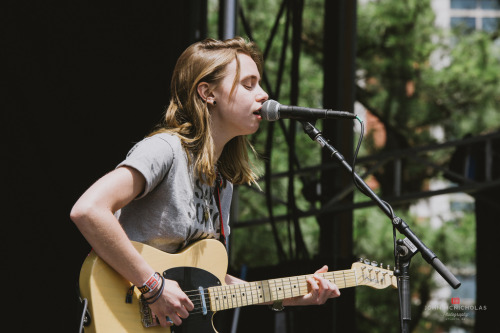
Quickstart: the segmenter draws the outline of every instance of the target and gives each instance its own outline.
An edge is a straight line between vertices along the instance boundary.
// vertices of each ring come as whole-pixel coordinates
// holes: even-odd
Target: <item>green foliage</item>
[[[412,230],[443,262],[447,266],[455,269],[468,268],[475,264],[475,218],[473,212],[467,212],[449,221],[445,221],[441,227],[437,228],[431,227],[430,221],[419,219],[413,216],[400,216],[405,220]],[[377,208],[358,209],[354,213],[354,253],[362,257],[381,262],[394,266],[394,259],[393,255],[394,247],[393,234],[391,221]],[[399,323],[399,303],[396,290],[389,289],[377,290],[366,288],[358,288],[356,292],[357,328],[359,332],[385,333],[392,332],[400,332],[399,327],[394,323]],[[444,281],[424,259],[417,253],[412,259],[410,267],[410,281],[412,296],[412,324],[422,326],[414,332],[440,331],[447,326],[442,316],[435,319],[425,318],[421,320],[422,312],[430,297],[431,293],[437,286],[436,281],[441,283]],[[398,232],[396,238],[403,238]]]
[[[496,109],[500,98],[500,45],[485,33],[475,32],[462,35],[436,28],[430,0],[376,0],[358,2],[357,71],[357,100],[373,113],[384,125],[388,141],[384,147],[377,146],[369,135],[365,137],[361,154],[370,155],[382,150],[391,150],[429,144],[438,141],[432,130],[437,127],[444,129],[444,141],[495,130],[500,127],[500,112]],[[447,266],[458,268],[473,266],[475,261],[475,221],[473,213],[466,211],[464,215],[444,222],[440,228],[433,228],[428,221],[412,216],[403,217],[423,242],[439,256]],[[314,107],[322,106],[323,0],[305,0],[303,15],[302,50],[300,61],[300,83],[299,104]],[[269,160],[272,173],[286,172],[291,168],[320,166],[320,148],[303,133],[300,126],[290,132],[295,141],[298,160],[290,164],[289,145],[282,129],[276,124],[263,122],[260,130],[250,138],[261,158],[254,161],[264,171],[263,161]],[[354,254],[393,265],[393,232],[391,222],[377,207],[354,210]],[[357,288],[356,293],[358,328],[359,332],[397,332],[399,322],[397,290],[385,289]],[[272,265],[279,262],[270,224],[244,228],[235,228],[233,223],[232,265],[246,263],[251,267]],[[442,322],[422,317],[422,310],[436,286],[432,268],[418,254],[412,259],[411,276],[414,324],[420,324],[416,331],[436,331],[445,327]],[[265,73],[271,85],[264,87],[276,93],[273,97],[286,104],[290,101],[291,78],[290,74],[291,52],[288,47],[284,60],[286,69],[280,85],[277,84],[282,45],[284,41],[286,16],[282,16],[277,35],[265,63]],[[252,29],[251,34],[263,51],[282,1],[242,0],[239,2]],[[239,187],[239,220],[244,221],[269,217],[265,194],[267,184],[260,182],[263,191],[245,187]],[[404,189],[421,190],[424,183],[437,175],[434,171],[411,161],[404,161]],[[287,177],[274,178],[270,184],[273,200],[272,212],[276,216],[286,215],[289,186]],[[314,218],[300,218],[300,230],[303,234],[311,257],[317,254],[318,226]],[[301,194],[308,178],[317,179],[319,174],[312,173],[308,176],[295,176],[293,183],[293,195],[299,208],[306,211],[314,206]],[[278,236],[289,256],[294,252],[294,231],[289,222],[277,222]],[[216,37],[218,0],[209,0],[209,36]],[[421,155],[437,165],[447,165],[453,150],[444,150],[437,153]],[[392,187],[392,170],[387,168],[375,175],[381,185],[380,194]],[[272,142],[272,152],[266,156],[268,134]],[[248,37],[240,23],[238,34]],[[361,195],[357,192],[355,201],[360,201]],[[290,122],[285,122],[286,128],[290,129]],[[291,32],[287,41],[291,45]]]
[[[387,140],[383,146],[366,145],[362,153],[370,155],[382,151],[388,151],[432,144],[437,142],[463,138],[467,135],[483,134],[500,128],[500,114],[498,107],[500,92],[500,45],[494,41],[495,36],[480,32],[461,34],[460,30],[452,31],[436,28],[430,0],[414,1],[381,0],[364,2],[358,6],[358,38],[357,69],[358,78],[357,100],[383,123]],[[439,175],[439,168],[429,168],[417,161],[404,159],[402,184],[403,194],[422,190],[427,180]],[[381,187],[382,195],[393,195],[393,172],[391,164],[373,173]],[[447,166],[453,151],[422,155],[428,160],[431,156],[435,166]],[[436,128],[443,132],[442,136],[435,136]],[[367,132],[367,143],[373,142]]]
[[[419,98],[419,91],[422,70],[429,67],[429,59],[436,46],[431,39],[436,32],[433,26],[434,14],[431,9],[429,0],[421,1],[397,1],[388,0],[382,1],[369,2],[359,7],[358,16],[358,50],[357,65],[360,75],[358,79],[365,81],[364,97],[361,102],[375,114],[384,120],[384,125],[404,137],[408,143],[417,144],[422,143],[422,131],[415,132],[415,129],[422,127],[433,114],[425,105],[425,101]],[[415,92],[408,91],[408,86],[415,86]]]
[[[393,0],[368,1],[358,7],[358,50],[357,63],[359,78],[366,85],[360,88],[359,99],[367,108],[383,121],[390,137],[392,132],[399,134],[399,139],[405,141],[398,143],[399,147],[427,144],[435,140],[429,132],[433,126],[443,126],[446,139],[460,138],[467,134],[477,134],[498,129],[500,125],[500,113],[495,109],[500,95],[500,50],[498,44],[493,43],[491,36],[483,32],[476,32],[465,35],[455,35],[450,31],[441,30],[435,27],[434,20],[435,16],[428,0],[399,1]]]
[[[491,37],[486,33],[478,31],[452,39],[456,42],[449,46],[443,45],[441,61],[445,63],[443,67],[438,69],[429,69],[422,74],[425,94],[434,103],[437,113],[443,115],[439,122],[445,129],[448,137],[452,139],[461,137],[468,133],[475,134],[484,133],[496,129],[500,126],[500,112],[498,112],[498,103],[500,99],[500,44],[491,42]]]

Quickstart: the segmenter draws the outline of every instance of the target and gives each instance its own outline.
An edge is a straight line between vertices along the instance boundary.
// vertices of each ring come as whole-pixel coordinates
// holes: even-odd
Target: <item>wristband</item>
[[[141,301],[145,304],[148,305],[152,304],[158,300],[162,294],[165,286],[165,281],[164,277],[160,275],[161,280],[161,284],[157,291],[150,297],[146,298],[143,293],[140,297]]]
[[[138,287],[139,291],[143,294],[147,293],[153,290],[157,287],[160,282],[161,277],[159,273],[156,272],[151,275],[151,277],[140,287]]]

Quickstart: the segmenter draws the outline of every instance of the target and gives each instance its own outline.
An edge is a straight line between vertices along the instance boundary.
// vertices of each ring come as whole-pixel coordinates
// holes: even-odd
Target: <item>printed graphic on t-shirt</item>
[[[193,219],[193,228],[189,227],[186,237],[185,245],[187,245],[202,239],[219,237],[220,231],[220,225],[219,212],[213,193],[213,188],[201,183],[201,181],[197,179],[195,182],[194,193],[194,203],[193,201],[195,215],[190,217]]]

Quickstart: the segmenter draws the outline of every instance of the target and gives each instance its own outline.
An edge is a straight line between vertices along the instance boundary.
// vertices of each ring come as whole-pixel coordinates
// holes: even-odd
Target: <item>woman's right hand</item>
[[[182,319],[186,319],[189,315],[189,311],[194,310],[194,305],[186,294],[182,290],[176,281],[165,279],[164,283],[165,283],[162,294],[154,303],[149,305],[153,315],[157,317],[162,327],[167,327],[173,324],[177,326],[181,325]],[[158,290],[154,290],[144,294],[144,297],[150,297]],[[166,318],[170,318],[170,321]]]

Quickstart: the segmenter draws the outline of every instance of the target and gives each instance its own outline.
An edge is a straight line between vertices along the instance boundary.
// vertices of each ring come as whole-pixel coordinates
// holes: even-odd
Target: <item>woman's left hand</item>
[[[340,292],[336,284],[324,278],[319,275],[320,273],[324,273],[328,271],[328,267],[325,265],[320,269],[316,271],[313,275],[307,278],[308,285],[308,289],[309,293],[303,296],[296,297],[284,300],[283,304],[286,306],[289,305],[319,305],[323,304],[330,298],[335,298],[340,296]]]

